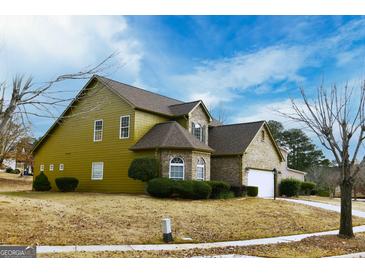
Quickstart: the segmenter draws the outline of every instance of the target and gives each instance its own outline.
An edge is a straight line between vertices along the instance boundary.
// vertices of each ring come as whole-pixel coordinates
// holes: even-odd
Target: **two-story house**
[[[34,149],[34,175],[43,170],[56,190],[54,179],[63,176],[72,176],[79,179],[78,191],[140,193],[144,191],[144,183],[128,178],[128,169],[133,159],[144,156],[155,157],[160,162],[160,176],[177,179],[224,180],[236,186],[245,185],[259,185],[259,197],[271,197],[274,193],[274,169],[280,171],[285,160],[281,151],[272,137],[265,121],[227,125],[222,125],[213,118],[202,101],[184,102],[99,76],[93,76],[75,98],[75,99],[48,131]]]

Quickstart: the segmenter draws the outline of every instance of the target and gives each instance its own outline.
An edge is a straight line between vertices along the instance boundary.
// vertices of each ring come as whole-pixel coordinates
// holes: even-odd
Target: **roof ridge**
[[[212,128],[220,127],[233,126],[240,125],[251,124],[258,123],[262,123],[266,122],[265,120],[261,120],[259,121],[248,122],[240,123],[230,124],[222,125],[212,126]]]
[[[178,101],[184,103],[183,101],[177,99],[164,95],[160,94],[156,92],[154,92],[138,87],[125,83],[102,76],[96,74],[95,76],[101,78],[103,78],[109,81],[115,82],[119,84],[127,86],[140,90],[144,92],[150,93],[155,95],[176,101]]]
[[[201,100],[195,100],[197,101],[193,101],[185,102],[177,104],[169,105],[169,107],[170,107],[186,104],[197,103],[203,101]]]

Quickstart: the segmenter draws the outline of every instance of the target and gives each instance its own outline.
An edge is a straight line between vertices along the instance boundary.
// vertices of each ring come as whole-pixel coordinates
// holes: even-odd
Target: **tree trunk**
[[[339,236],[341,237],[350,238],[354,236],[353,232],[352,223],[352,184],[346,179],[344,179],[340,186],[341,192],[341,208],[340,225]]]

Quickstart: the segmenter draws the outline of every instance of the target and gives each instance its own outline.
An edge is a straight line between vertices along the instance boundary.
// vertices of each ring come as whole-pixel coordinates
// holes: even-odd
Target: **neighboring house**
[[[301,181],[304,181],[306,173],[306,172],[301,171],[289,168],[287,165],[287,159],[289,151],[285,148],[284,147],[280,147],[280,148],[285,160],[285,162],[282,162],[282,166],[280,170],[281,171],[281,175],[280,177],[281,179],[288,178],[292,178],[297,179]]]
[[[80,180],[78,191],[90,191],[140,193],[144,191],[144,183],[128,178],[128,169],[133,159],[144,156],[155,157],[160,165],[160,176],[178,179],[213,180],[224,180],[235,186],[248,185],[259,185],[259,197],[272,197],[274,193],[274,176],[273,169],[281,170],[285,160],[281,151],[273,139],[265,121],[228,125],[222,125],[213,118],[202,101],[184,102],[121,83],[99,76],[93,76],[70,105],[44,136],[34,149],[34,172],[36,176],[42,170],[48,176],[55,189],[55,177],[72,176]]]

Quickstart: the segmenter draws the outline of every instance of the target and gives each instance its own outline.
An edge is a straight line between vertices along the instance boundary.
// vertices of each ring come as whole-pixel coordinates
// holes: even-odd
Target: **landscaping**
[[[285,201],[250,198],[236,198],[225,200],[205,200],[159,199],[142,195],[105,194],[70,192],[46,192],[17,191],[13,192],[1,192],[0,197],[0,244],[30,244],[45,245],[129,244],[162,243],[161,219],[169,216],[172,220],[172,226],[175,243],[186,242],[181,238],[190,237],[195,242],[205,242],[239,240],[324,231],[338,228],[339,214],[303,205],[290,203]],[[365,224],[365,220],[360,218],[354,218],[354,225]]]

